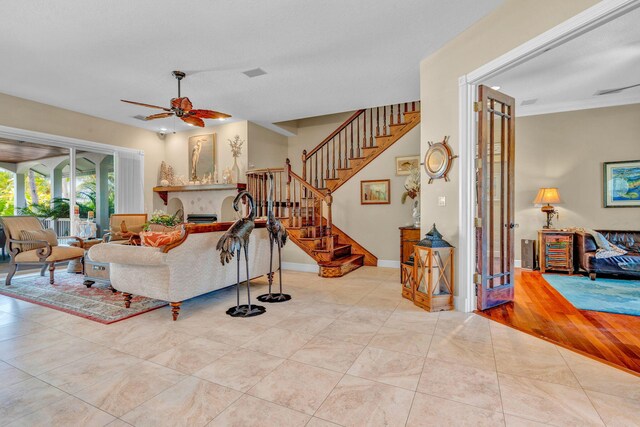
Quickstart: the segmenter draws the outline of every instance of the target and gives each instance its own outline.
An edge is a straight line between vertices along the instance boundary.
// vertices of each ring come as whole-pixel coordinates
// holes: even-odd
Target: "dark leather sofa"
[[[635,264],[640,264],[640,231],[599,230],[595,230],[603,235],[610,242],[628,251],[628,253],[624,255],[609,258],[599,259],[595,257],[597,246],[593,237],[588,233],[577,232],[575,240],[576,244],[575,253],[577,257],[576,262],[579,269],[587,272],[591,280],[596,280],[596,274],[610,274],[636,277],[640,277],[640,271],[628,268],[628,265]],[[620,264],[627,264],[627,268],[621,267]]]

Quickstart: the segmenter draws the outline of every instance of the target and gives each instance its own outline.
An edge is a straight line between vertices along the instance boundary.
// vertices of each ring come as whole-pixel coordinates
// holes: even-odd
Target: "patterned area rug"
[[[58,271],[55,274],[55,284],[50,286],[48,276],[31,275],[13,278],[11,286],[0,285],[0,294],[16,298],[58,310],[105,324],[109,324],[135,316],[167,305],[167,302],[133,295],[130,308],[125,308],[121,292],[113,293],[108,285],[94,283],[90,289],[83,285],[84,277],[80,274],[74,274]]]
[[[544,279],[578,309],[640,316],[640,280],[626,280],[603,278],[598,278],[593,282],[587,277],[576,275],[570,276],[555,274],[543,274]]]

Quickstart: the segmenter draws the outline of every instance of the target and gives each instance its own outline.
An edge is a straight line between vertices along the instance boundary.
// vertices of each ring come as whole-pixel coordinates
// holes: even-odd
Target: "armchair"
[[[58,246],[57,238],[53,230],[45,230],[38,218],[31,216],[6,216],[0,218],[7,237],[7,246],[10,257],[10,266],[5,283],[9,287],[12,278],[20,265],[42,265],[41,276],[44,272],[48,266],[50,277],[50,283],[54,285],[54,272],[56,263],[84,257],[84,249],[80,247]],[[82,247],[82,239],[75,237],[67,237],[80,241]]]
[[[121,243],[128,242],[131,236],[134,234],[140,233],[147,222],[147,214],[112,214],[109,223],[109,229],[103,237],[103,242],[112,242]]]

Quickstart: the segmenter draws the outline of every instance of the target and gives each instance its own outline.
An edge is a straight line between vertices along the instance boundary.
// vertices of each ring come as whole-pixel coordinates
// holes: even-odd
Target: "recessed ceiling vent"
[[[252,78],[267,74],[263,69],[259,68],[255,68],[255,69],[248,70],[243,72],[247,77]]]
[[[534,98],[530,99],[524,100],[521,102],[521,106],[533,105],[534,104],[538,101],[538,98]]]

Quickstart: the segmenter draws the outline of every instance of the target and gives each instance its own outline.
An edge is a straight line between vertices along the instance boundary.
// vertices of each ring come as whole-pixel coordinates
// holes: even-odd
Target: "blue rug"
[[[577,275],[573,276],[554,274],[543,274],[544,279],[578,309],[640,316],[640,280],[624,280],[604,278],[597,278],[594,282],[587,277]]]

